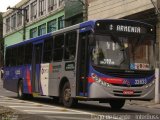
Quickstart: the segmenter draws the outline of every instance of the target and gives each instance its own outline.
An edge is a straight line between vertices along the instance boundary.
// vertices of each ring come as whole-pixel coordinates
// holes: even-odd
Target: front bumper
[[[121,99],[139,100],[150,100],[154,98],[155,88],[155,83],[153,80],[152,82],[146,85],[144,85],[140,87],[126,87],[110,85],[109,87],[107,86],[103,86],[95,82],[90,85],[89,90],[89,95],[88,97],[92,99]],[[130,90],[134,91],[134,94],[130,94],[132,95],[127,94],[127,95],[122,92],[125,90]]]

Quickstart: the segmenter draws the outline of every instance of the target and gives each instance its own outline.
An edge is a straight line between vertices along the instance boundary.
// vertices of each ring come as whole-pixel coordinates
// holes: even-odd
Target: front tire
[[[78,102],[78,100],[74,98],[71,97],[71,90],[69,82],[66,82],[63,87],[62,92],[62,102],[65,107],[72,107],[76,106],[76,105]]]
[[[123,99],[113,99],[115,100],[110,100],[109,105],[110,103],[111,108],[114,110],[119,110],[124,106],[125,102],[125,100]]]

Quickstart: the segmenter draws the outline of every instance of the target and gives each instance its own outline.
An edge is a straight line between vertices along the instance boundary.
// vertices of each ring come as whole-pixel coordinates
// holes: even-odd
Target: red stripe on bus
[[[94,81],[92,77],[88,77],[88,82],[91,83],[95,82],[95,79]]]
[[[102,80],[108,83],[113,84],[123,84],[123,79],[117,78],[101,78]]]
[[[27,68],[27,84],[29,93],[33,92],[32,91],[31,82],[30,72]]]

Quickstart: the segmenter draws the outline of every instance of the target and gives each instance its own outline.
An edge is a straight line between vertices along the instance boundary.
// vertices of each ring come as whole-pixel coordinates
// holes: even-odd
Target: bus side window
[[[11,65],[10,64],[11,60],[10,62],[11,54],[11,49],[6,49],[6,53],[5,58],[6,63],[5,64],[7,67]]]
[[[18,49],[18,54],[17,61],[17,65],[22,65],[24,62],[24,46],[19,46]]]
[[[53,61],[62,61],[63,55],[64,41],[64,34],[60,34],[62,35],[55,36],[54,41],[53,55]]]
[[[48,38],[50,39],[46,39],[44,42],[43,56],[43,63],[47,63],[51,62],[52,58],[52,54],[53,42],[53,38]]]
[[[32,43],[30,43],[26,45],[25,48],[25,57],[24,64],[31,64],[32,60],[32,46],[33,48]]]
[[[65,52],[64,59],[67,60],[74,60],[75,59],[76,47],[77,35],[77,31],[72,31],[74,32],[66,33],[66,34],[65,38],[66,36],[65,43]]]
[[[18,57],[17,59],[18,55],[17,57],[18,49],[17,47],[13,48],[12,49],[12,57],[11,66],[16,66],[17,65],[17,61]]]

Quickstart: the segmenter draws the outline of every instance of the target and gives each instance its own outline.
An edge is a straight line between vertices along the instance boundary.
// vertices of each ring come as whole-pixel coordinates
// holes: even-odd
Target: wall
[[[112,18],[122,18],[122,17],[126,16],[140,12],[153,8],[153,5],[152,5],[150,0],[89,0],[88,3],[89,1],[88,14],[88,18],[89,20],[94,19]]]

